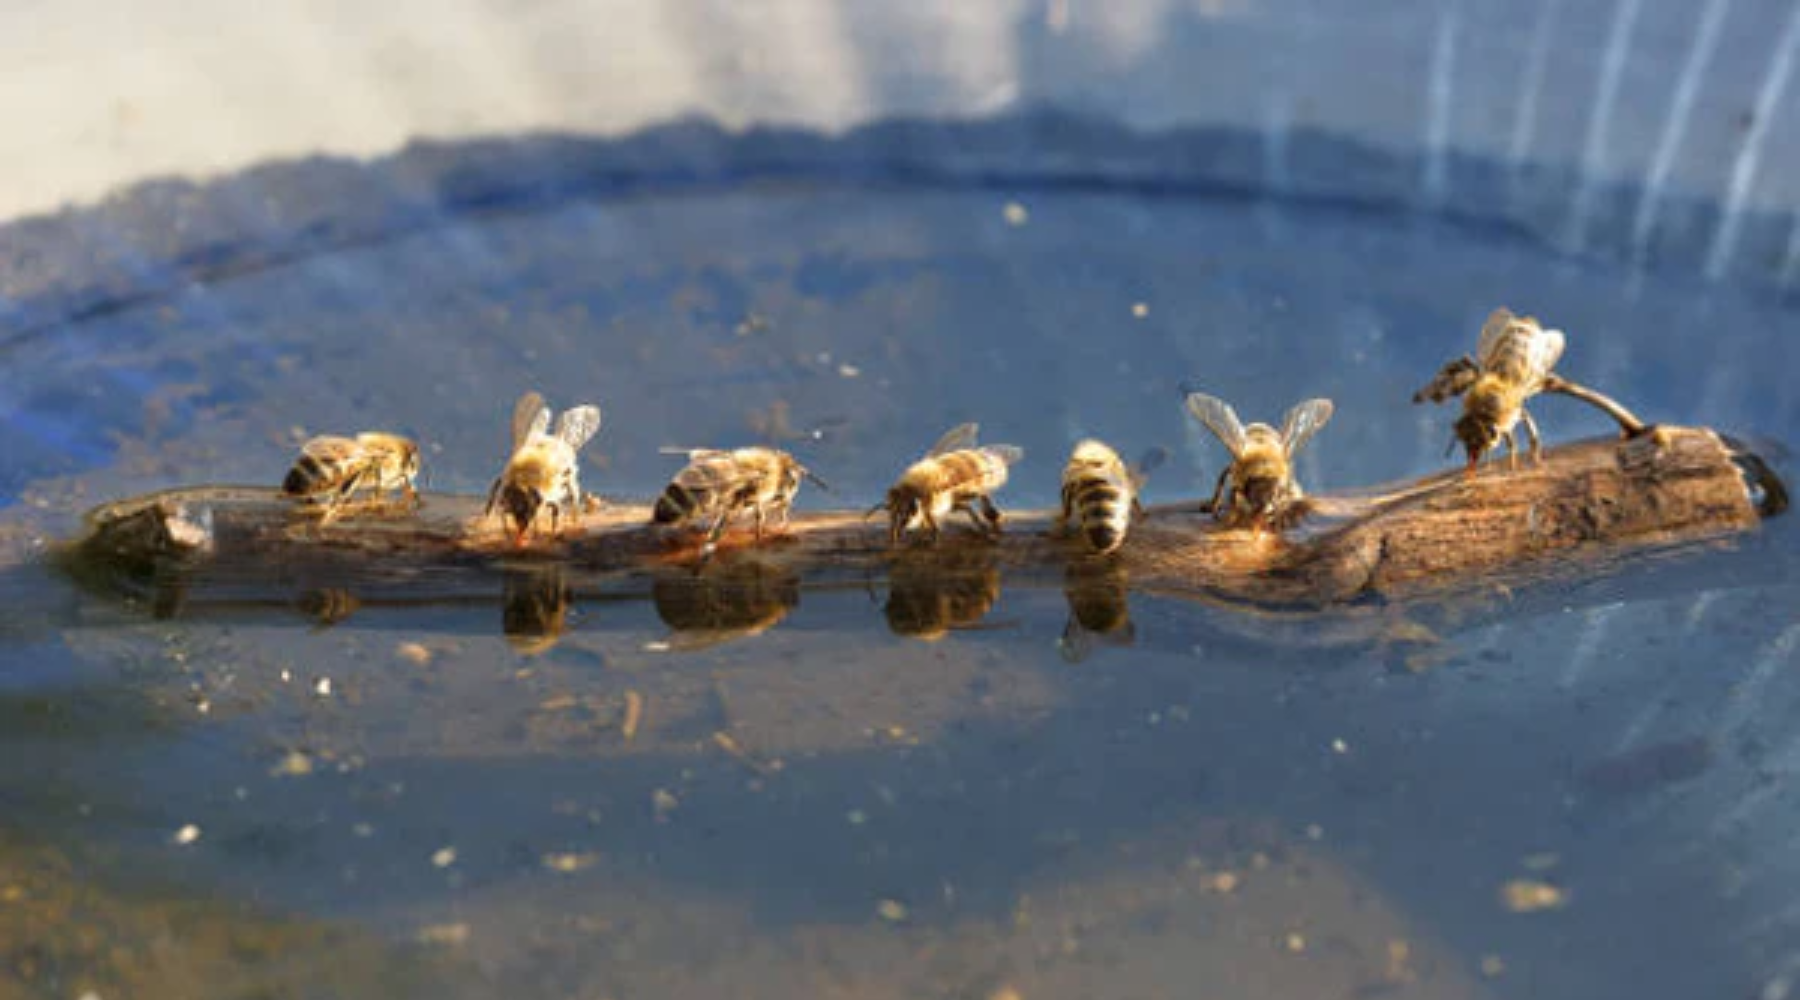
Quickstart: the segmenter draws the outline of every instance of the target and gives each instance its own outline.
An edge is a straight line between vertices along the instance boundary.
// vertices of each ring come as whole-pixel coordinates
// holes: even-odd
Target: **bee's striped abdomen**
[[[672,524],[681,522],[692,516],[701,507],[701,498],[677,480],[670,483],[655,504],[653,518],[656,524]]]
[[[1103,478],[1086,483],[1078,499],[1080,521],[1084,536],[1096,551],[1104,553],[1114,551],[1123,541],[1128,527],[1130,508],[1130,499],[1117,483]]]
[[[329,489],[337,477],[335,463],[328,464],[311,454],[303,454],[289,471],[283,482],[283,491],[290,496],[306,496]]]
[[[1007,483],[1008,467],[1006,462],[995,456],[979,450],[963,450],[943,455],[935,460],[949,488],[960,493],[988,493]]]

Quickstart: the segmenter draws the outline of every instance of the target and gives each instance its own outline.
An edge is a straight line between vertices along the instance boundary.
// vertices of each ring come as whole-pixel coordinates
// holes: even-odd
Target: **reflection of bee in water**
[[[979,531],[993,538],[1000,533],[1001,512],[995,507],[989,495],[1007,482],[1009,466],[1024,457],[1022,449],[1008,445],[975,446],[979,425],[967,422],[948,431],[922,459],[910,466],[888,492],[885,501],[870,509],[870,514],[886,508],[890,515],[890,542],[898,545],[906,531],[923,528],[929,541],[935,542],[940,532],[941,521],[957,508],[967,512]]]
[[[486,510],[488,516],[501,509],[513,524],[516,542],[521,545],[539,512],[547,507],[551,515],[551,532],[556,533],[561,514],[575,512],[584,500],[579,483],[577,452],[601,427],[601,411],[588,404],[564,411],[553,434],[549,432],[552,414],[539,393],[527,392],[517,401],[512,420],[513,454],[490,490]]]
[[[310,619],[320,628],[329,627],[349,618],[360,608],[360,600],[349,591],[341,588],[323,588],[306,592],[298,600],[298,608],[303,615]]]
[[[889,596],[883,610],[892,633],[932,642],[944,637],[951,631],[977,627],[995,605],[1000,595],[1000,574],[990,550],[969,548],[940,558],[937,553],[903,552],[889,568]]]
[[[694,521],[711,520],[706,530],[708,544],[717,540],[735,515],[748,507],[754,515],[755,537],[760,541],[766,520],[773,518],[785,527],[793,501],[804,477],[825,489],[826,485],[785,451],[765,447],[749,447],[732,450],[688,449],[689,464],[673,478],[654,506],[653,521],[658,524],[679,525]]]
[[[1490,314],[1480,333],[1475,358],[1463,357],[1447,364],[1412,400],[1417,403],[1429,400],[1438,403],[1462,395],[1465,409],[1454,425],[1454,436],[1466,449],[1469,473],[1474,474],[1482,457],[1506,442],[1510,467],[1517,468],[1516,426],[1524,424],[1532,461],[1541,458],[1541,442],[1537,426],[1525,407],[1526,401],[1541,392],[1550,391],[1570,395],[1595,405],[1618,421],[1628,436],[1644,431],[1643,422],[1609,398],[1556,376],[1552,370],[1566,347],[1563,331],[1543,328],[1534,317],[1519,317],[1503,307]]]
[[[1133,467],[1128,468],[1113,449],[1101,442],[1090,439],[1077,443],[1063,472],[1060,511],[1055,524],[1059,534],[1074,526],[1092,551],[1101,554],[1111,553],[1122,545],[1134,515],[1141,516],[1143,511],[1138,494],[1149,473],[1161,464],[1168,454],[1161,448],[1150,449]]]
[[[700,573],[676,572],[658,576],[652,583],[652,595],[658,615],[672,631],[670,649],[695,650],[762,634],[779,623],[800,600],[800,578],[793,570],[770,565],[755,559],[743,559],[710,566]]]
[[[412,439],[388,433],[370,432],[351,438],[336,436],[316,436],[305,442],[298,458],[283,479],[283,493],[318,506],[322,513],[322,521],[329,521],[358,490],[368,490],[378,496],[386,491],[399,490],[410,504],[418,504],[415,482],[420,470],[420,452]]]
[[[557,564],[505,570],[503,577],[503,601],[502,630],[508,641],[521,654],[533,657],[554,647],[566,630],[570,593],[563,568]]]
[[[1205,393],[1191,392],[1185,397],[1189,412],[1215,434],[1233,455],[1233,461],[1221,472],[1213,496],[1205,507],[1221,519],[1261,526],[1278,525],[1299,510],[1295,505],[1305,496],[1293,476],[1292,460],[1302,447],[1331,418],[1334,405],[1327,399],[1306,400],[1289,410],[1280,431],[1260,422],[1244,427],[1231,406]]]
[[[1135,639],[1135,628],[1130,618],[1128,599],[1128,577],[1122,569],[1113,566],[1097,573],[1089,566],[1071,565],[1065,574],[1064,592],[1069,608],[1069,616],[1058,644],[1060,654],[1070,662],[1081,662],[1089,653],[1096,638],[1112,645],[1129,647]]]

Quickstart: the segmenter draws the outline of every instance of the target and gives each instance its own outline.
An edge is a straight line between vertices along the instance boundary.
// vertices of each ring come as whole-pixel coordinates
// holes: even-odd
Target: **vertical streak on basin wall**
[[[1456,38],[1460,16],[1460,2],[1452,0],[1441,13],[1437,21],[1430,67],[1424,156],[1423,197],[1428,208],[1435,209],[1443,206],[1448,194],[1448,181],[1446,161],[1453,101]]]
[[[1706,274],[1713,279],[1721,278],[1730,264],[1738,237],[1743,215],[1760,161],[1762,149],[1791,72],[1795,47],[1800,41],[1800,4],[1796,4],[1776,46],[1757,98],[1749,128],[1732,168],[1718,231],[1707,257]]]
[[[1631,47],[1631,36],[1640,7],[1640,0],[1618,0],[1602,59],[1600,78],[1583,148],[1579,181],[1569,215],[1569,228],[1565,242],[1571,252],[1583,250],[1594,198],[1604,181],[1611,124],[1624,71]]]
[[[1645,258],[1665,185],[1672,170],[1676,155],[1684,141],[1693,106],[1715,49],[1722,23],[1729,8],[1730,0],[1706,0],[1698,29],[1685,61],[1643,189],[1631,235],[1631,260],[1640,264]]]

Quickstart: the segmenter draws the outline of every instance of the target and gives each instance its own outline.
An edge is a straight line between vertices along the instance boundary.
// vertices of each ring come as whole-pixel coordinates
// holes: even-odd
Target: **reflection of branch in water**
[[[679,570],[658,574],[652,582],[652,597],[659,617],[672,630],[668,648],[694,650],[759,635],[778,624],[800,600],[800,578],[796,571],[755,558],[727,556],[696,571]]]
[[[570,594],[563,567],[559,563],[537,566],[507,568],[504,572],[504,588],[502,629],[509,642],[524,655],[538,655],[554,647],[565,630]]]
[[[1130,618],[1128,600],[1129,575],[1115,560],[1098,560],[1093,562],[1072,563],[1064,574],[1064,592],[1070,613],[1058,645],[1062,656],[1070,662],[1080,662],[1088,656],[1096,639],[1120,647],[1131,645],[1135,639],[1135,628]]]
[[[902,551],[889,567],[889,596],[883,612],[893,633],[932,642],[942,638],[952,630],[974,627],[992,610],[1000,595],[1000,576],[993,547],[986,545],[957,549],[926,549]]]

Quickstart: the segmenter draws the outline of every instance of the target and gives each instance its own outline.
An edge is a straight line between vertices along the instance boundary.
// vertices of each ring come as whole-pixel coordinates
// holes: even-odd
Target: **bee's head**
[[[402,473],[409,482],[417,479],[421,470],[421,461],[420,450],[415,442],[407,441],[401,450],[401,457]]]
[[[508,484],[503,490],[500,500],[505,513],[514,526],[517,542],[522,544],[526,534],[543,504],[543,495],[537,488]]]
[[[1258,515],[1269,514],[1277,505],[1281,489],[1282,481],[1279,475],[1265,475],[1254,475],[1244,480],[1241,490],[1246,505]]]
[[[1498,445],[1501,435],[1496,423],[1484,413],[1476,411],[1465,412],[1454,424],[1455,439],[1462,443],[1468,457],[1468,469],[1473,471],[1483,456]]]
[[[890,543],[896,545],[900,543],[906,528],[919,514],[923,501],[922,496],[915,490],[902,486],[896,486],[888,491],[884,506],[890,516]]]

